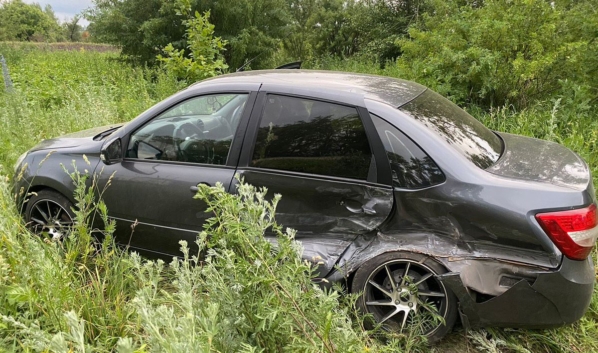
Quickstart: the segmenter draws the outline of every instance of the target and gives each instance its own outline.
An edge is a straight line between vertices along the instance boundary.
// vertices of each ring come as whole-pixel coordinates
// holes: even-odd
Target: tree
[[[86,15],[90,23],[89,30],[96,41],[106,42],[122,46],[122,53],[141,61],[151,63],[167,44],[172,44],[174,49],[181,50],[187,47],[185,36],[185,27],[178,16],[175,2],[160,0],[95,0],[96,7]],[[234,69],[242,65],[247,60],[258,58],[251,64],[255,67],[267,67],[272,54],[278,50],[288,14],[284,5],[284,0],[190,0],[191,11],[202,13],[210,11],[212,22],[215,26],[215,34],[228,42],[225,59]]]
[[[11,0],[0,4],[0,40],[17,41],[56,41],[60,35],[60,26],[49,4],[43,11],[39,4],[27,4],[20,0]]]
[[[312,49],[311,45],[312,39],[316,25],[315,21],[316,15],[321,5],[319,0],[287,0],[287,6],[290,12],[289,21],[283,41],[283,47],[289,56],[295,59],[303,60],[310,56]]]
[[[88,29],[94,41],[113,44],[121,46],[123,55],[138,61],[152,63],[163,48],[171,42],[176,49],[182,49],[186,46],[183,40],[185,29],[176,13],[173,2],[158,0],[93,0],[96,6],[84,15],[90,22]]]
[[[78,24],[81,18],[81,15],[75,15],[70,21],[66,21],[63,25],[64,34],[67,40],[72,42],[81,41],[82,38],[83,28]]]

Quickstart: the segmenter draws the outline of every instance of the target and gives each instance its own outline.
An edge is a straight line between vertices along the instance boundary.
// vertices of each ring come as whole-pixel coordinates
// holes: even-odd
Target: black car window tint
[[[435,92],[428,90],[399,109],[419,121],[446,141],[460,153],[480,168],[485,169],[493,165],[498,159],[502,152],[502,141],[497,135],[465,111],[447,99]]]
[[[444,182],[445,176],[433,160],[410,139],[399,130],[381,118],[375,115],[370,113],[377,131],[383,143],[391,166],[393,186],[400,188],[416,189],[426,187]]]
[[[151,160],[189,162],[193,163],[225,165],[232,141],[248,96],[247,94],[220,94],[193,98],[178,104],[155,118],[132,134],[127,150],[127,158]]]
[[[356,109],[340,105],[300,98],[272,95],[268,95],[261,119],[251,166],[255,167],[323,175],[367,180],[372,155],[364,128]]]

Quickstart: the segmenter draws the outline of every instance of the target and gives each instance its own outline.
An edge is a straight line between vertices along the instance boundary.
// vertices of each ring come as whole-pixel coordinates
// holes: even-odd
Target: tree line
[[[22,41],[45,42],[80,41],[86,39],[89,35],[79,23],[82,17],[81,15],[77,15],[64,23],[60,23],[51,6],[47,5],[43,8],[37,3],[29,4],[25,3],[21,0],[9,0],[7,1],[0,1],[0,41]]]
[[[88,15],[89,29],[95,40],[120,45],[124,55],[144,63],[153,63],[170,43],[171,49],[182,50],[190,46],[180,7],[181,3],[190,10],[187,15],[208,13],[214,34],[226,44],[222,54],[230,72],[246,64],[253,69],[270,68],[295,60],[316,60],[320,58],[363,60],[382,67],[388,65],[396,66],[396,74],[428,85],[457,102],[485,107],[512,105],[519,108],[540,101],[549,100],[576,90],[587,104],[595,105],[598,93],[598,0],[266,0],[95,0],[96,7]]]
[[[215,35],[220,37],[228,43],[224,57],[231,68],[238,68],[251,59],[251,68],[267,68],[283,59],[303,60],[320,55],[347,57],[363,51],[374,54],[384,60],[395,58],[401,53],[395,40],[407,33],[408,26],[416,21],[419,13],[425,6],[425,0],[197,0],[187,0],[192,13],[196,11],[200,13],[210,12],[210,21],[215,27]],[[152,62],[164,47],[170,43],[179,50],[187,46],[185,32],[176,1],[152,0],[96,0],[94,9],[89,13],[90,31],[96,40],[121,45],[124,54],[144,62]]]
[[[559,99],[571,100],[577,106],[596,107],[598,95],[598,0],[94,0],[94,7],[83,14],[90,23],[87,29],[93,41],[118,45],[127,59],[144,65],[165,64],[179,77],[191,81],[223,72],[234,71],[243,66],[247,69],[271,68],[296,60],[306,61],[309,67],[322,67],[321,61],[342,62],[331,67],[345,69],[347,62],[365,63],[356,70],[372,72],[386,68],[382,73],[422,82],[460,104],[471,104],[485,108],[511,105],[519,109],[540,102],[554,102]],[[23,4],[22,0],[7,0],[0,7],[0,40],[58,40],[66,37],[71,41],[79,37],[67,34],[79,32],[76,21],[59,26],[50,7]]]

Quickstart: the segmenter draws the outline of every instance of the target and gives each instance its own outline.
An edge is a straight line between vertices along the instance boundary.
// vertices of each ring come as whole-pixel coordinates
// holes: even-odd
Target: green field
[[[98,254],[88,245],[89,230],[81,224],[75,240],[64,245],[49,244],[30,235],[20,220],[9,187],[9,179],[13,177],[13,165],[20,154],[44,139],[92,127],[127,121],[185,86],[157,69],[135,67],[119,60],[118,54],[109,50],[104,52],[86,50],[60,51],[38,46],[0,44],[0,52],[7,60],[14,87],[13,92],[0,92],[0,351],[60,351],[66,347],[76,352],[118,352],[180,351],[193,348],[204,351],[255,351],[249,346],[239,346],[239,342],[275,344],[273,337],[293,343],[292,351],[319,351],[300,333],[275,332],[261,337],[238,337],[225,330],[235,325],[221,318],[228,312],[221,307],[220,313],[210,318],[201,316],[207,313],[191,303],[185,308],[186,300],[201,298],[209,308],[219,303],[217,298],[205,298],[188,282],[195,271],[189,268],[161,269],[159,265],[119,251],[107,244]],[[459,328],[439,345],[429,348],[416,337],[398,335],[379,342],[360,333],[358,325],[345,322],[351,317],[350,309],[332,294],[327,294],[323,304],[317,304],[318,298],[305,302],[324,314],[322,325],[331,322],[340,327],[331,333],[330,341],[346,339],[346,349],[338,345],[336,351],[392,351],[483,352],[598,352],[598,293],[596,289],[590,309],[580,322],[563,328],[538,331],[503,329],[491,329],[466,332]],[[598,122],[595,111],[572,90],[571,95],[555,101],[542,102],[522,111],[507,107],[485,111],[470,106],[469,112],[492,129],[556,141],[579,153],[592,167],[594,178],[598,176]],[[381,70],[379,65],[356,59],[344,61],[330,59],[310,62],[306,66],[313,68],[372,73],[400,77],[398,69],[391,65]],[[79,197],[83,211],[94,207],[83,189]],[[184,346],[185,340],[199,343],[195,346]],[[217,324],[207,321],[219,317]],[[276,315],[269,311],[263,315]]]

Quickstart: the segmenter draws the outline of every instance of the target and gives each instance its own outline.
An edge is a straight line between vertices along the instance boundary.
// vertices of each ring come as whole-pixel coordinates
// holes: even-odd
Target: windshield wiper
[[[95,136],[94,136],[93,140],[95,141],[99,141],[110,135],[116,130],[120,128],[122,126],[117,126],[112,128],[111,128]]]

